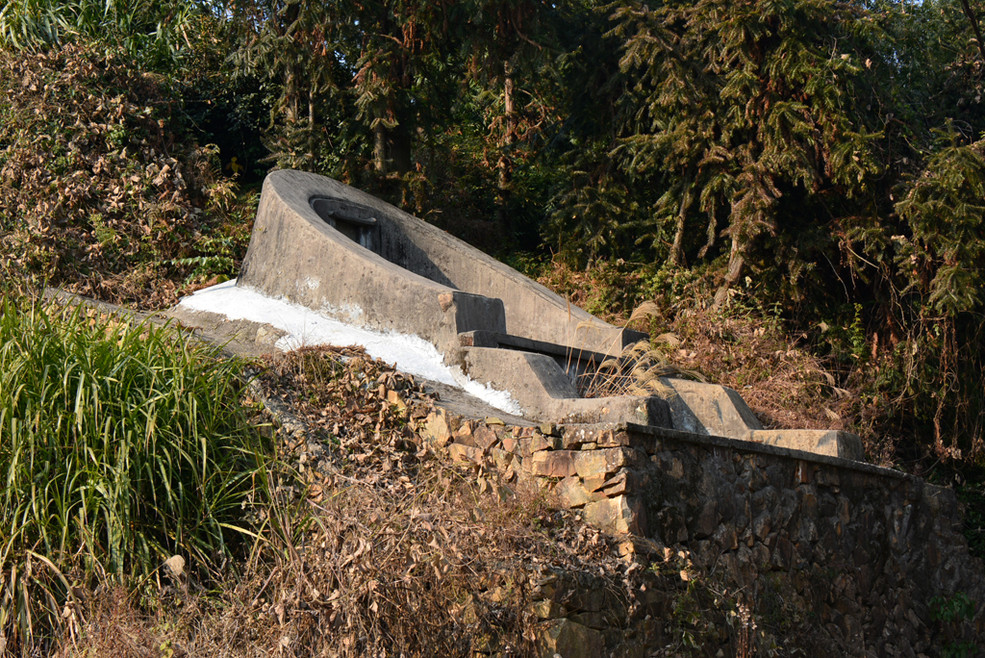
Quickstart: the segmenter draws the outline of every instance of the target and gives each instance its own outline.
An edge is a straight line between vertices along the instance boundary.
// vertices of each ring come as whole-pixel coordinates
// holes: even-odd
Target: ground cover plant
[[[40,651],[57,637],[71,637],[83,622],[89,602],[83,594],[98,585],[117,583],[136,591],[158,583],[168,574],[192,573],[201,583],[214,579],[243,544],[251,545],[256,531],[249,518],[254,502],[263,497],[268,455],[265,444],[240,399],[243,390],[242,363],[218,357],[216,350],[190,344],[171,329],[100,316],[82,306],[71,309],[25,297],[4,296],[0,301],[0,476],[4,484],[0,497],[0,646],[12,652]]]
[[[140,71],[120,52],[106,54],[91,46],[73,45],[25,57],[0,49],[0,85],[9,91],[0,102],[0,257],[22,277],[30,277],[107,300],[155,309],[176,302],[180,290],[189,284],[232,274],[250,233],[230,178],[222,174],[216,147],[198,144],[184,127],[176,92],[163,78]]]

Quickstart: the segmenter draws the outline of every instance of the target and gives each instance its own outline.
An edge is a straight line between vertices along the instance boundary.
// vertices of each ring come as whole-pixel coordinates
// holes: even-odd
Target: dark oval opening
[[[308,201],[312,208],[321,219],[351,240],[372,251],[379,253],[378,221],[374,215],[374,211],[368,207],[335,198],[319,197],[313,197]]]

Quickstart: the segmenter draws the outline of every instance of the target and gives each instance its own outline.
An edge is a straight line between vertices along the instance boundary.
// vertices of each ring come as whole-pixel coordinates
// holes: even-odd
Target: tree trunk
[[[513,234],[512,219],[508,210],[511,193],[512,181],[512,160],[509,155],[509,148],[515,141],[516,120],[514,105],[514,82],[512,76],[512,65],[507,61],[504,65],[505,72],[504,83],[504,133],[501,142],[501,150],[497,165],[497,196],[496,200],[497,208],[496,214],[498,223],[507,237]]]
[[[386,142],[385,133],[382,125],[377,125],[374,129],[374,138],[373,155],[374,169],[381,174],[386,173]]]
[[[671,264],[675,267],[682,267],[684,262],[683,243],[685,224],[685,216],[682,205],[681,211],[678,214],[675,221],[675,232],[673,242],[671,248],[670,258]]]
[[[316,114],[314,93],[313,89],[309,91],[308,104],[308,151],[306,155],[309,167],[314,169],[316,146]]]
[[[983,64],[985,64],[985,46],[977,17],[967,0],[961,0],[962,7],[974,33],[975,33],[977,43]]]
[[[411,170],[412,164],[412,144],[411,121],[405,116],[398,115],[398,124],[386,133],[386,141],[388,165],[388,171],[393,171],[402,174]]]
[[[682,267],[684,264],[684,252],[683,245],[684,235],[686,228],[686,215],[691,205],[693,195],[690,189],[690,173],[685,178],[686,186],[683,192],[678,213],[675,220],[675,231],[670,256],[671,264],[676,267]]]
[[[285,83],[285,117],[287,125],[292,128],[296,127],[298,119],[299,109],[299,100],[298,77],[294,65],[288,66]]]
[[[729,289],[740,280],[743,271],[746,245],[742,239],[741,232],[736,231],[732,236],[732,240],[728,268],[723,284],[716,293],[713,304],[714,308],[719,308],[727,301]]]
[[[297,129],[300,109],[300,83],[299,64],[295,61],[291,61],[287,66],[285,83],[284,100],[285,118],[289,130]],[[295,6],[290,8],[285,17],[289,31],[298,20],[299,8]]]

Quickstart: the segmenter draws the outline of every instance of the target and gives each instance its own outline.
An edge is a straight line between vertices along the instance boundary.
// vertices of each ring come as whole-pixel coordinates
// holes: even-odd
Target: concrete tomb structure
[[[862,449],[858,438],[845,432],[804,430],[765,430],[736,391],[724,387],[674,378],[663,378],[665,395],[581,398],[576,380],[646,335],[607,324],[512,269],[441,230],[370,195],[326,177],[298,171],[282,170],[271,173],[265,181],[250,245],[237,283],[273,297],[281,297],[354,325],[420,336],[436,347],[448,365],[458,366],[473,379],[510,393],[532,420],[566,423],[634,423],[772,445],[861,461]]]

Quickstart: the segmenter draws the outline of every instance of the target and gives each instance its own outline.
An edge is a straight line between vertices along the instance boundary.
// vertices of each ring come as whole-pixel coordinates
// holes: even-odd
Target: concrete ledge
[[[700,434],[723,436],[739,439],[744,438],[750,430],[763,429],[761,424],[738,393],[732,389],[723,386],[670,377],[659,379],[672,393],[665,398],[670,406],[674,429]]]
[[[719,436],[694,434],[664,427],[650,426],[637,423],[628,422],[608,430],[613,431],[624,428],[632,435],[636,435],[635,446],[646,442],[647,437],[651,437],[724,448],[734,450],[779,456],[848,469],[877,476],[899,479],[911,479],[922,482],[919,478],[896,470],[846,458],[816,453],[798,449]]]
[[[580,398],[571,377],[548,355],[522,351],[483,347],[467,347],[464,352],[463,369],[474,380],[511,393],[528,416],[565,423],[602,423],[633,422],[664,425],[670,425],[670,413],[666,402],[656,397],[625,396],[602,398]]]
[[[462,332],[459,337],[461,345],[465,347],[478,347],[501,348],[545,354],[572,363],[582,363],[588,366],[597,366],[612,355],[544,341],[533,340],[517,336],[482,330]],[[646,340],[646,334],[640,334],[639,340]]]
[[[785,448],[845,459],[859,461],[864,460],[864,451],[860,438],[848,432],[832,430],[752,430],[746,435],[746,440],[757,443]]]

